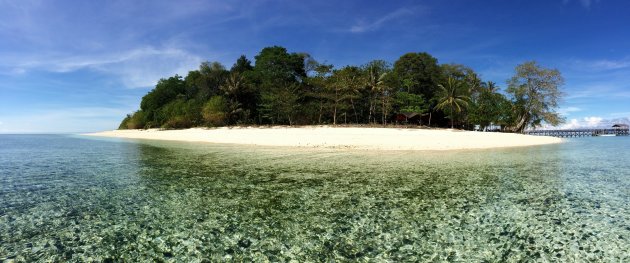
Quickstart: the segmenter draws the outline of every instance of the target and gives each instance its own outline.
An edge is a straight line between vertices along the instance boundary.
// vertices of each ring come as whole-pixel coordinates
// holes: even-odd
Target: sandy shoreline
[[[315,126],[307,127],[279,127],[263,128],[255,127],[215,128],[211,129],[199,128],[180,130],[118,130],[84,134],[90,136],[112,137],[119,138],[182,141],[272,146],[361,149],[370,150],[437,150],[478,149],[542,145],[562,142],[560,138],[503,133],[493,133],[452,130],[381,128],[338,127]]]

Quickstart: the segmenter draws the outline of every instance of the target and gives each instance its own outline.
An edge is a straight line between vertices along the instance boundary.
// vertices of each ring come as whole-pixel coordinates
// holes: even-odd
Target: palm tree
[[[367,88],[370,92],[369,104],[370,102],[369,108],[368,123],[371,122],[373,115],[375,115],[375,100],[374,98],[380,89],[382,83],[381,81],[383,76],[377,71],[376,67],[370,65],[366,69],[367,76],[365,80],[366,80],[366,84]]]
[[[224,93],[227,97],[234,98],[236,98],[243,88],[244,84],[244,80],[243,76],[239,73],[237,72],[233,72],[228,76],[223,85],[220,86],[220,88]]]
[[[388,110],[389,110],[391,103],[390,105],[391,92],[390,87],[385,83],[385,79],[388,75],[388,73],[386,72],[380,75],[377,88],[378,87],[380,89],[381,93],[381,99],[382,123],[384,126],[387,125],[387,115],[389,114]]]
[[[341,91],[343,94],[341,99],[345,100],[349,99],[354,115],[355,119],[355,123],[359,123],[358,116],[355,106],[355,99],[359,98],[362,90],[364,88],[361,74],[362,74],[361,70],[357,67],[347,66],[336,72],[338,73],[337,80],[341,86]]]
[[[443,110],[447,108],[450,110],[451,128],[454,128],[454,123],[455,113],[461,112],[463,108],[467,107],[470,99],[465,93],[463,82],[462,82],[451,77],[449,77],[447,81],[446,86],[439,84],[440,92],[436,109],[440,109]]]
[[[370,94],[370,100],[368,122],[372,120],[376,123],[376,107],[380,102],[382,109],[382,125],[386,124],[387,107],[388,102],[387,99],[389,91],[385,80],[388,75],[388,70],[386,62],[380,60],[376,60],[367,64],[365,70],[367,74],[366,78],[364,79],[366,87]]]
[[[228,115],[230,120],[236,115],[243,112],[242,105],[238,99],[244,88],[244,78],[241,74],[237,72],[232,72],[227,78],[224,83],[220,87],[221,91],[223,91],[224,95],[229,99],[228,108]]]
[[[493,93],[497,91],[498,89],[498,87],[497,87],[495,82],[489,81],[486,83],[486,87],[489,92]]]

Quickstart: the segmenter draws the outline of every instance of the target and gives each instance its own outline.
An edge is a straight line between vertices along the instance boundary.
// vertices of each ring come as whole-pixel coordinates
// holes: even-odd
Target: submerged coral
[[[533,260],[623,262],[629,259],[630,218],[628,197],[630,165],[590,140],[552,146],[482,151],[381,153],[337,150],[310,150],[157,142],[133,143],[50,136],[34,138],[32,143],[13,144],[0,148],[0,260],[31,261],[155,261],[178,262],[253,261],[439,261],[512,262]]]

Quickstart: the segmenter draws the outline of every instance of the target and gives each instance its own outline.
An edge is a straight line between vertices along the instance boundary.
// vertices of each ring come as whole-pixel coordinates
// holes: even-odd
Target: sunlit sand
[[[156,129],[144,130],[117,130],[86,134],[91,136],[114,137],[119,138],[142,139],[238,144],[251,145],[325,148],[338,148],[376,150],[438,150],[477,149],[528,146],[551,144],[563,142],[559,138],[506,133],[480,132],[440,129],[371,128],[315,126],[308,126],[304,127],[272,127],[268,128],[252,127],[217,128],[196,128],[181,130],[160,130]]]

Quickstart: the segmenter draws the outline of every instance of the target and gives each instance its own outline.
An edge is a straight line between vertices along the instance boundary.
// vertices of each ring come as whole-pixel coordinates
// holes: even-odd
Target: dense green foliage
[[[555,111],[560,94],[558,88],[563,82],[558,70],[542,69],[532,62],[517,66],[516,75],[509,81],[508,98],[498,90],[495,83],[482,81],[477,73],[470,68],[459,64],[439,64],[436,58],[427,53],[406,53],[392,64],[381,60],[375,60],[359,66],[350,65],[337,69],[332,65],[317,62],[313,57],[304,53],[290,53],[284,47],[275,46],[262,49],[255,59],[254,64],[244,56],[240,57],[229,70],[217,62],[203,62],[197,70],[190,71],[185,77],[177,76],[161,79],[153,89],[142,98],[139,111],[126,116],[118,129],[159,128],[183,128],[196,126],[255,125],[367,124],[378,125],[414,123],[428,126],[472,129],[477,125],[483,129],[493,125],[507,131],[522,131],[526,126],[540,126],[543,122],[557,124],[562,120]],[[415,121],[408,120],[411,115]]]
[[[516,66],[516,75],[509,80],[507,92],[513,96],[514,100],[514,108],[516,116],[516,121],[513,127],[514,131],[520,132],[530,126],[533,127],[540,125],[543,121],[552,125],[556,125],[564,121],[555,110],[562,95],[559,87],[565,82],[558,70],[541,68],[534,62],[532,61]]]
[[[488,85],[481,89],[475,102],[469,108],[469,122],[480,125],[480,129],[484,130],[491,125],[509,126],[512,122],[512,103],[502,94],[498,93],[493,90],[493,83],[489,82]]]
[[[228,105],[227,101],[224,97],[220,96],[213,96],[204,106],[202,110],[202,115],[204,120],[209,124],[215,126],[220,126],[225,124],[228,118]]]
[[[438,103],[436,109],[447,111],[451,120],[451,128],[453,128],[455,119],[457,115],[461,113],[465,107],[468,107],[468,102],[470,99],[467,95],[468,91],[466,88],[465,83],[452,77],[449,77],[445,85],[437,84],[440,89],[438,93]]]

